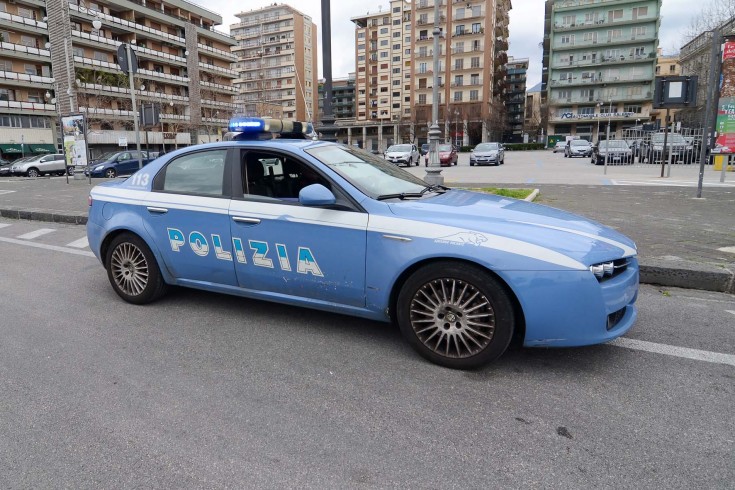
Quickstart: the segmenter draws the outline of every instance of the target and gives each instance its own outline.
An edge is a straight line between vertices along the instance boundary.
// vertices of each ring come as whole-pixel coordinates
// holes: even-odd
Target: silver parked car
[[[470,158],[470,166],[481,165],[500,165],[504,163],[504,150],[502,144],[493,142],[488,143],[480,143],[471,151]]]
[[[397,165],[405,165],[410,166],[415,165],[419,165],[420,157],[420,153],[415,144],[397,144],[389,147],[385,153],[385,159],[388,161]]]
[[[22,176],[37,177],[49,174],[64,175],[67,170],[64,154],[45,154],[26,158],[16,161],[11,167],[11,174],[15,176]]]
[[[567,142],[565,149],[565,157],[570,158],[579,156],[582,157],[591,157],[592,153],[592,145],[588,141],[581,139],[575,139]]]

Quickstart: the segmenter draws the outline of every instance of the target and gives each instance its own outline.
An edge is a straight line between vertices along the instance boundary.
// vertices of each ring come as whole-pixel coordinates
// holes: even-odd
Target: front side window
[[[227,149],[197,152],[181,156],[172,161],[166,166],[162,184],[160,189],[165,192],[171,192],[202,195],[221,197],[223,193],[223,179]]]
[[[243,186],[242,192],[243,197],[252,196],[260,196],[295,202],[299,200],[299,193],[303,188],[313,184],[321,184],[331,190],[331,184],[317,171],[305,163],[291,156],[268,151],[244,151],[241,163],[241,171]]]

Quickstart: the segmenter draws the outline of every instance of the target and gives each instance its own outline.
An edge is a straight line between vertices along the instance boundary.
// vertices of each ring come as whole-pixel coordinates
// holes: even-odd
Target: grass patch
[[[488,188],[482,188],[476,189],[479,191],[517,199],[524,199],[530,195],[533,191],[532,189],[516,188],[500,188],[490,187]]]

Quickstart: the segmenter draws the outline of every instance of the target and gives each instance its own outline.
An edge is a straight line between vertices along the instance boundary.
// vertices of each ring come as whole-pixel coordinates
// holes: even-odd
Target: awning
[[[0,144],[0,153],[14,155],[21,155],[24,151],[30,153],[30,151],[27,146],[22,149],[20,144]]]
[[[31,153],[55,153],[57,148],[52,144],[27,144],[25,149],[30,148]]]

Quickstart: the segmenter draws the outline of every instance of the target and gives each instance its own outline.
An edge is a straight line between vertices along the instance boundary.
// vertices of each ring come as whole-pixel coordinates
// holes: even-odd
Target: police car
[[[106,269],[112,287],[123,300],[140,305],[158,299],[170,284],[346,314],[385,322],[396,321],[408,342],[426,359],[451,368],[475,368],[499,357],[514,339],[528,346],[580,346],[604,342],[624,334],[635,322],[639,272],[635,244],[622,234],[589,220],[556,209],[503,197],[431,185],[379,157],[355,148],[304,138],[311,125],[277,120],[237,118],[230,122],[231,140],[185,148],[162,156],[123,181],[108,181],[91,189],[87,233],[90,247]]]

